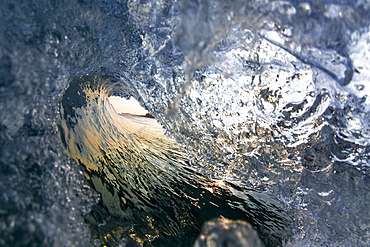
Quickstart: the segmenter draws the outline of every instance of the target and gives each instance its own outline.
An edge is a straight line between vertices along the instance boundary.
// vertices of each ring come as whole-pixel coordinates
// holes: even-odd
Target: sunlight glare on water
[[[113,106],[117,113],[126,113],[138,115],[144,115],[148,113],[148,111],[143,108],[137,100],[132,97],[128,99],[116,96],[111,96],[110,98],[109,96],[109,101]]]
[[[122,240],[129,246],[191,246],[204,223],[211,217],[224,217],[235,223],[241,220],[250,223],[264,242],[271,246],[370,246],[370,16],[370,0],[262,0],[138,0],[40,1],[4,0],[0,10],[0,246],[90,246],[108,243],[113,246]],[[136,98],[146,110],[138,111],[132,105],[130,97]],[[224,223],[213,229],[221,236]]]

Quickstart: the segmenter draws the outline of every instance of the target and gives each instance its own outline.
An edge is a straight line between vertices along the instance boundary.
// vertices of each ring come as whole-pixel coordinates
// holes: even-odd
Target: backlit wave
[[[217,217],[247,220],[256,228],[264,242],[270,246],[280,246],[291,234],[291,221],[284,210],[281,203],[266,192],[260,192],[222,180],[212,180],[201,175],[190,166],[186,152],[179,144],[165,136],[162,127],[152,118],[117,114],[108,99],[110,90],[106,83],[110,78],[99,77],[101,73],[97,72],[92,75],[76,78],[71,84],[71,90],[67,90],[63,99],[61,137],[70,156],[86,168],[85,176],[101,195],[101,203],[86,216],[86,221],[90,226],[93,236],[105,244],[112,245],[121,241],[127,241],[140,246],[140,243],[152,243],[155,247],[164,242],[167,246],[189,246],[193,244],[202,224],[207,220]]]

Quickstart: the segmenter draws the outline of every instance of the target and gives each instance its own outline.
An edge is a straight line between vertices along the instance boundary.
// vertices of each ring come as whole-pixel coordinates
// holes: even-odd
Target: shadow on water
[[[187,155],[182,147],[164,135],[162,128],[154,119],[134,116],[125,116],[117,114],[107,98],[115,92],[111,85],[115,83],[113,78],[100,72],[96,72],[89,75],[79,77],[74,79],[65,93],[62,102],[61,138],[69,155],[85,168],[85,176],[93,188],[101,194],[101,200],[85,217],[85,222],[90,228],[93,238],[98,239],[103,245],[114,246],[120,243],[126,246],[192,246],[203,224],[212,218],[221,217],[244,220],[251,223],[267,246],[279,246],[291,236],[291,221],[279,201],[265,192],[258,191],[226,181],[206,178],[192,169],[188,162]],[[130,92],[126,92],[126,97],[130,96]]]

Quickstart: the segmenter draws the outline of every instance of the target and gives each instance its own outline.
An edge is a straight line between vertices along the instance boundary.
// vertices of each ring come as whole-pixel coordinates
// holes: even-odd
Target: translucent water
[[[195,176],[201,176],[197,189],[208,188],[210,181],[223,181],[227,186],[216,185],[226,194],[210,192],[209,196],[225,206],[225,213],[235,210],[229,203],[242,198],[241,205],[247,205],[240,213],[240,218],[251,210],[247,200],[235,191],[242,190],[245,197],[249,193],[264,210],[275,204],[279,213],[293,220],[284,238],[276,241],[286,246],[366,246],[370,243],[369,202],[369,173],[370,103],[369,98],[370,60],[370,1],[202,1],[107,1],[3,1],[0,16],[0,182],[0,246],[88,246],[101,244],[103,235],[116,229],[116,221],[102,222],[89,216],[118,217],[123,213],[116,203],[109,206],[103,203],[114,200],[104,197],[97,182],[105,177],[108,185],[116,188],[129,186],[144,188],[149,180],[154,184],[189,193],[186,185]],[[118,122],[106,98],[113,95],[136,98],[155,117],[179,151],[173,162],[181,167],[158,163],[164,152],[151,159],[137,151],[135,142],[128,141],[124,150],[135,150],[133,157],[146,160],[144,172],[173,169],[164,179],[153,180],[153,176],[141,176],[140,167],[125,173],[98,169],[101,150],[112,147],[112,133],[128,138],[121,130],[134,129],[139,125],[124,119],[124,128]],[[147,245],[161,238],[177,242],[175,234],[164,234],[163,227],[151,227],[152,218],[159,217],[161,206],[148,211],[146,206],[135,216],[143,227],[135,233],[130,232],[132,220],[126,215],[127,222],[109,243],[117,242],[122,246],[138,243],[145,238],[128,236],[152,231],[146,239]],[[265,211],[260,208],[247,218],[268,245],[267,233],[252,219]],[[199,226],[185,229],[195,236],[207,217],[193,215],[190,221]],[[78,142],[90,143],[90,156],[82,157]],[[176,193],[156,194],[168,203],[178,200]],[[150,188],[148,192],[136,193],[138,198],[155,194]],[[86,88],[86,78],[93,78],[97,84],[90,80],[93,90]],[[141,181],[129,181],[129,174],[136,174]],[[115,164],[124,162],[121,157],[112,155]],[[165,211],[169,219],[177,221],[179,217]],[[114,187],[114,178],[118,178],[122,185]],[[97,169],[95,185],[90,177]],[[274,213],[268,220],[280,222]],[[195,212],[190,204],[183,211]],[[152,143],[140,143],[153,149]],[[236,192],[227,198],[227,190]],[[144,133],[153,133],[151,127]],[[147,140],[158,138],[153,134]]]
[[[102,77],[100,72],[73,80],[63,96],[62,105],[62,120],[60,126],[61,138],[69,156],[86,168],[84,175],[94,189],[100,193],[102,201],[84,218],[94,237],[106,245],[113,245],[121,240],[128,241],[128,245],[151,244],[155,246],[191,246],[199,232],[201,225],[206,221],[216,217],[249,221],[256,228],[264,242],[272,246],[280,246],[291,234],[291,220],[283,208],[283,204],[271,195],[247,187],[221,180],[212,180],[192,169],[185,151],[179,144],[165,136],[161,127],[153,118],[131,115],[118,115],[113,108],[108,99],[109,92],[104,89],[106,84],[111,85],[111,77]],[[85,104],[76,109],[76,103],[84,101]]]

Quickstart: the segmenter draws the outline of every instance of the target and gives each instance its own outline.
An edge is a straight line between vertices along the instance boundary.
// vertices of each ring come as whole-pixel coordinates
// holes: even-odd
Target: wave
[[[26,1],[4,2],[0,16],[0,186],[0,246],[89,246],[104,243],[121,245],[174,243],[194,241],[203,223],[221,215],[230,219],[250,222],[267,245],[300,246],[304,245],[339,246],[369,246],[369,143],[370,134],[369,67],[370,7],[368,1],[204,1],[135,1]],[[161,128],[150,119],[119,116],[108,103],[108,96],[134,97],[155,117]]]
[[[290,220],[281,203],[266,192],[261,192],[236,185],[226,181],[209,179],[191,168],[185,150],[178,144],[164,135],[162,127],[154,119],[135,116],[117,114],[108,100],[110,93],[104,85],[111,85],[109,78],[101,77],[99,72],[80,77],[72,81],[62,100],[62,110],[61,137],[70,156],[86,168],[85,177],[101,195],[100,207],[96,208],[85,217],[94,236],[106,244],[114,244],[120,238],[137,244],[142,242],[157,245],[165,243],[166,246],[188,246],[192,244],[199,233],[201,225],[206,221],[216,217],[247,220],[259,231],[262,238],[269,246],[280,246],[291,234]],[[110,233],[110,238],[105,238]]]

